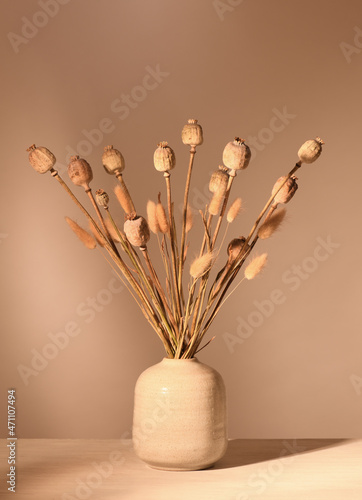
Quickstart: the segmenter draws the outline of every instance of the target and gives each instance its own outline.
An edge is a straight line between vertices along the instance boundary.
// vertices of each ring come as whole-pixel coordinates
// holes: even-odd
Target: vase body
[[[197,470],[210,467],[225,454],[227,446],[227,420],[225,387],[222,378],[218,372],[194,358],[181,360],[164,358],[161,362],[145,370],[137,380],[135,391],[133,426],[133,443],[136,454],[151,467],[166,470]]]

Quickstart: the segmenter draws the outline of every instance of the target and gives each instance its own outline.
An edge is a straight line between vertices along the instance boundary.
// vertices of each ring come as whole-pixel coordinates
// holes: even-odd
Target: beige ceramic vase
[[[223,456],[227,447],[227,423],[225,386],[219,373],[196,359],[172,359],[164,358],[161,362],[145,370],[140,376],[136,384],[135,393],[133,427],[133,443],[136,454],[151,467],[166,470],[182,471],[203,469],[211,466]]]

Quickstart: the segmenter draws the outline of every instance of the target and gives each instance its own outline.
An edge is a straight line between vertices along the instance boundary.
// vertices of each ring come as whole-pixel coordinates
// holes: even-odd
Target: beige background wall
[[[275,237],[259,245],[259,251],[269,251],[269,265],[262,278],[242,285],[225,306],[211,332],[218,337],[198,357],[222,372],[229,393],[230,437],[354,437],[362,434],[361,233],[361,151],[362,5],[359,0],[243,0],[158,1],[10,0],[1,2],[1,138],[1,214],[0,237],[1,281],[0,435],[6,436],[6,390],[17,388],[17,429],[19,437],[119,437],[131,429],[133,387],[142,370],[163,358],[162,346],[125,290],[121,290],[98,250],[86,252],[63,221],[65,215],[84,221],[50,175],[40,176],[28,166],[26,148],[35,142],[53,151],[63,172],[71,150],[77,150],[94,166],[94,188],[112,189],[114,179],[105,175],[99,161],[105,145],[114,144],[126,158],[125,178],[137,204],[144,212],[146,201],[164,189],[162,177],[153,169],[152,157],[157,141],[167,140],[176,152],[177,164],[173,177],[176,204],[180,204],[187,165],[187,148],[181,143],[180,132],[187,118],[198,118],[204,129],[205,141],[197,154],[190,200],[196,212],[206,202],[209,173],[221,162],[223,147],[238,134],[254,145],[254,157],[248,169],[237,177],[233,194],[244,198],[246,210],[228,234],[229,239],[248,232],[277,178],[293,167],[300,144],[320,134],[326,144],[320,161],[299,171],[299,191],[288,208],[288,221]],[[273,305],[270,299],[277,288],[283,300]],[[201,226],[196,225],[192,242],[197,247]],[[122,95],[130,95],[129,104],[120,102]],[[112,209],[123,217],[115,202]],[[156,256],[155,241],[150,250]]]

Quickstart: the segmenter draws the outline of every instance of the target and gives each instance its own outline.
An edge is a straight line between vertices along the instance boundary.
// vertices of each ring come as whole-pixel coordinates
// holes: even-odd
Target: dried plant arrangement
[[[225,301],[244,279],[251,280],[259,274],[267,263],[267,254],[250,255],[259,239],[269,239],[280,226],[285,216],[285,208],[277,208],[291,201],[298,187],[295,173],[302,165],[314,162],[321,154],[323,142],[319,137],[305,142],[298,151],[299,160],[287,175],[280,177],[273,186],[270,196],[254,223],[248,235],[233,238],[227,246],[227,258],[221,269],[215,269],[228,226],[235,221],[242,207],[242,198],[237,198],[228,206],[232,186],[238,171],[248,168],[252,153],[245,141],[237,137],[226,145],[223,152],[223,164],[210,176],[209,189],[212,195],[209,203],[200,214],[204,230],[200,243],[200,251],[190,266],[186,266],[189,233],[193,225],[193,214],[188,202],[192,174],[196,149],[203,144],[203,129],[196,119],[191,119],[182,129],[182,142],[189,147],[189,161],[184,194],[181,227],[176,227],[171,185],[171,172],[176,163],[175,153],[166,141],[159,143],[153,157],[154,167],[164,175],[167,200],[164,206],[159,193],[157,202],[149,200],[147,204],[147,219],[137,211],[123,177],[125,162],[121,152],[111,146],[105,148],[102,158],[102,164],[107,173],[115,176],[118,182],[114,192],[125,214],[124,228],[118,227],[109,209],[109,195],[100,188],[93,194],[90,184],[93,178],[92,170],[88,162],[78,156],[71,157],[67,172],[74,185],[84,188],[95,215],[91,215],[60,176],[55,168],[56,158],[47,148],[33,145],[28,149],[30,165],[39,173],[50,172],[79,208],[89,222],[88,231],[66,216],[69,226],[88,249],[93,249],[98,246],[109,257],[108,261],[128,289],[144,315],[161,340],[169,358],[184,359],[193,357],[215,338],[203,343],[205,336]],[[152,232],[158,240],[164,269],[156,270],[147,246]],[[221,243],[217,243],[223,222],[226,226]],[[243,277],[235,286],[235,280],[245,263]]]

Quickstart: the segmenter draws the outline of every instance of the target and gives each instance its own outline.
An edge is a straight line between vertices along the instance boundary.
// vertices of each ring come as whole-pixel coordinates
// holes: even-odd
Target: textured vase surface
[[[225,387],[221,375],[212,368],[200,362],[196,358],[180,360],[164,358],[161,362],[145,370],[138,378],[135,389],[133,428],[133,443],[136,454],[151,467],[166,470],[197,470],[210,467],[224,455],[227,447],[227,420]]]

